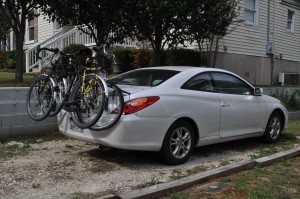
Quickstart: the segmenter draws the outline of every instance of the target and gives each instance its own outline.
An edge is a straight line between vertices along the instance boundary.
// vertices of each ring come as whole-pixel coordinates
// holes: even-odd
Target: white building
[[[219,52],[216,67],[224,68],[237,73],[250,82],[259,85],[270,84],[271,80],[271,74],[272,72],[273,83],[278,84],[282,82],[284,76],[286,84],[299,84],[300,64],[300,0],[242,0],[239,5],[239,18],[245,21],[238,25],[235,30],[223,38],[219,42]]]

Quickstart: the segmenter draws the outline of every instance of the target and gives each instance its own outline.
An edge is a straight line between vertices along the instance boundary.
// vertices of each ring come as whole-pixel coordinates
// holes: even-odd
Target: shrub
[[[14,50],[12,51],[3,51],[2,54],[3,52],[3,56],[2,60],[3,58],[2,64],[3,62],[3,67],[6,69],[15,69],[16,67],[16,51]],[[26,62],[25,55],[25,50],[23,53],[23,71],[25,71],[25,66]]]
[[[133,64],[134,61],[132,55],[132,49],[124,48],[113,48],[109,50],[109,53],[111,53],[115,55],[117,64],[119,64],[121,67],[121,72],[125,72],[134,69]]]
[[[299,111],[300,109],[300,91],[298,90],[294,92],[290,97],[286,94],[277,94],[271,95],[274,97],[280,100],[286,107],[288,111]]]
[[[165,65],[184,66],[200,66],[200,59],[199,54],[197,51],[189,49],[174,49],[166,51],[166,56]]]
[[[86,46],[82,44],[73,44],[69,45],[70,46],[64,48],[63,51],[63,52],[68,53],[75,53],[80,50],[86,48]]]
[[[138,68],[149,67],[152,54],[149,49],[136,49],[131,51],[131,56],[133,60],[133,66],[135,69]]]

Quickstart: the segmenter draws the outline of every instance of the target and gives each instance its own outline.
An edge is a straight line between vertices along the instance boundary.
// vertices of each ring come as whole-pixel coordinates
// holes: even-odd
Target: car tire
[[[263,137],[263,140],[268,143],[272,143],[277,142],[281,134],[281,132],[283,128],[283,124],[281,116],[278,112],[273,112],[270,117],[267,124]]]
[[[189,158],[194,149],[195,145],[195,131],[193,127],[188,122],[183,120],[180,120],[171,125],[171,126],[168,130],[164,139],[162,148],[161,148],[160,152],[160,156],[162,160],[169,164],[174,165],[178,165],[183,163],[187,161]]]

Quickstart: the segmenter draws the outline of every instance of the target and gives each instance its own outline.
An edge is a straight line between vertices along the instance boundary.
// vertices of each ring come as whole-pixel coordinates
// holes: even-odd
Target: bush
[[[133,57],[132,54],[133,49],[123,48],[113,48],[109,50],[109,53],[111,53],[115,55],[117,64],[119,64],[121,67],[121,72],[125,72],[134,69],[133,63],[134,63]]]
[[[16,51],[14,50],[12,51],[3,51],[2,60],[3,60],[2,63],[4,69],[15,69],[16,67]],[[26,58],[25,57],[25,50],[23,53],[23,70],[25,71]]]
[[[82,44],[73,44],[69,45],[70,46],[64,48],[63,51],[63,52],[68,53],[75,53],[80,50],[86,48],[86,46]]]
[[[288,111],[299,111],[300,109],[300,91],[298,90],[294,92],[292,96],[289,97],[286,93],[286,95],[282,94],[277,94],[271,95],[274,97],[280,100],[286,107]]]
[[[183,66],[200,66],[200,56],[198,52],[194,50],[188,49],[172,49],[174,50],[170,50],[166,51],[166,58],[164,65]]]
[[[149,52],[151,51],[147,49],[136,49],[131,52],[131,56],[133,60],[133,66],[135,69],[138,68],[149,67],[150,65],[151,58],[153,53]]]

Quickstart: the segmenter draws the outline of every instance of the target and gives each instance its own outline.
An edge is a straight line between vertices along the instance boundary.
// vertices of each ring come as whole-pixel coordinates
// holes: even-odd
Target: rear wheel
[[[113,84],[111,85],[107,85],[108,89],[108,93],[109,95],[105,102],[105,107],[103,113],[100,118],[94,126],[90,127],[90,129],[96,131],[100,131],[108,129],[115,125],[119,120],[123,112],[124,106],[124,101],[123,94],[120,88]]]
[[[189,158],[194,149],[195,143],[195,132],[192,126],[187,122],[183,120],[178,120],[180,121],[175,122],[168,130],[164,139],[163,145],[161,150],[160,153],[162,159],[168,163],[172,165],[176,165],[181,164],[187,161]]]
[[[282,119],[280,114],[277,112],[273,112],[270,117],[267,124],[266,129],[263,136],[264,141],[268,142],[269,143],[273,143],[277,141],[280,137],[283,125]]]
[[[75,124],[80,128],[89,128],[93,126],[99,119],[103,112],[104,104],[105,100],[104,87],[102,83],[96,76],[92,76],[92,78],[88,78],[82,83],[84,83],[82,92],[82,84],[81,80],[77,82],[72,91],[69,99],[71,104],[73,105],[75,110],[71,112],[71,116]]]
[[[48,116],[52,109],[54,101],[53,97],[54,91],[53,86],[49,77],[44,75],[43,75],[39,77],[38,77],[31,86],[28,91],[26,103],[27,111],[29,115],[32,119],[36,121],[40,121],[44,119]]]

